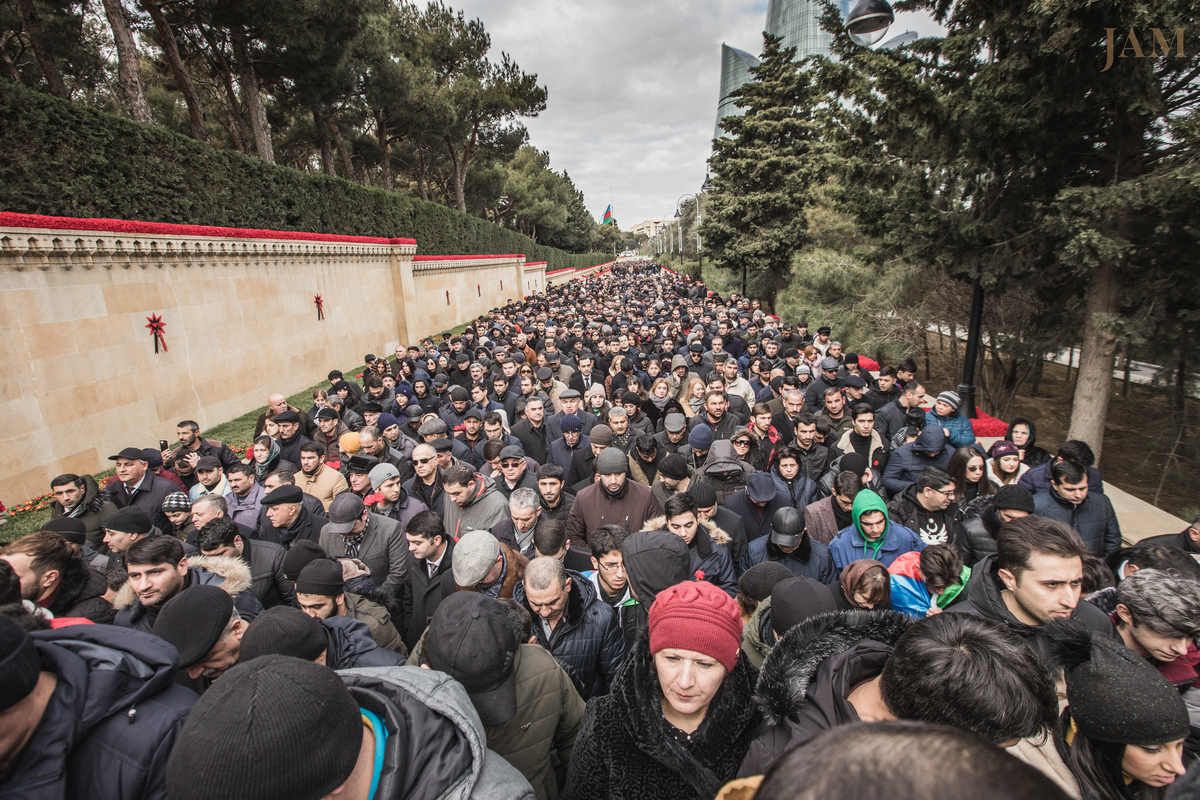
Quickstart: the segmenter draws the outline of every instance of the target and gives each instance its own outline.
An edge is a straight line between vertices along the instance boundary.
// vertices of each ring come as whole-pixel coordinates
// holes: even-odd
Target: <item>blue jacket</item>
[[[59,800],[63,798],[105,798],[109,800],[166,800],[165,772],[170,752],[197,697],[193,691],[175,683],[179,657],[174,647],[149,633],[107,625],[75,625],[30,634],[44,670],[54,672],[58,681],[39,724],[14,765],[14,771],[0,786],[0,798],[17,800]]]
[[[547,635],[538,614],[529,607],[522,580],[513,589],[513,600],[529,610],[533,620],[532,628],[538,644],[550,652],[572,679],[584,700],[608,693],[625,659],[626,647],[619,616],[613,608],[600,599],[591,580],[574,571],[567,571],[572,584],[564,613],[551,635]]]
[[[949,430],[948,444],[951,448],[955,448],[972,444],[976,441],[971,421],[956,411],[952,416],[942,417],[937,415],[933,409],[926,411],[926,426],[935,426]]]
[[[333,616],[321,621],[327,639],[326,665],[336,670],[366,667],[382,667],[401,666],[405,664],[406,657],[390,650],[379,647],[373,638],[367,624],[363,621],[343,616]]]
[[[560,436],[549,443],[547,463],[557,464],[563,468],[564,482],[570,471],[571,463],[574,453],[582,449],[588,449],[590,445],[590,438],[586,435],[581,434],[579,441],[575,447],[571,448],[560,435]]]
[[[812,578],[828,585],[834,584],[837,580],[838,571],[835,567],[828,548],[823,544],[810,538],[811,553],[808,561],[802,561],[794,554],[787,554],[773,547],[768,550],[770,536],[763,536],[751,542],[741,560],[741,573],[745,572],[755,565],[771,560],[776,561],[790,570],[793,575]]]
[[[699,525],[691,543],[688,547],[693,559],[691,567],[693,579],[707,581],[719,587],[733,597],[737,594],[736,575],[730,550],[731,536],[711,522]],[[659,516],[645,522],[644,530],[666,530],[665,517]]]
[[[839,573],[851,562],[866,558],[873,558],[888,566],[897,558],[905,553],[924,550],[925,544],[916,533],[901,525],[889,521],[884,536],[884,543],[876,557],[873,550],[868,553],[864,537],[854,525],[841,530],[828,546],[836,569]]]
[[[948,466],[951,454],[946,445],[946,438],[940,426],[927,424],[915,441],[901,446],[890,457],[883,476],[884,486],[892,496],[899,494],[910,484],[915,482],[925,467],[935,466],[945,470]],[[926,455],[931,452],[937,454],[933,456]]]
[[[1089,550],[1103,558],[1121,547],[1121,531],[1111,502],[1104,494],[1088,494],[1082,503],[1075,505],[1064,500],[1052,489],[1034,495],[1035,515],[1064,522],[1079,533],[1087,545]]]
[[[764,508],[760,509],[751,502],[745,489],[727,497],[724,508],[740,516],[744,524],[747,541],[751,542],[769,533],[774,514],[778,509],[790,506],[789,494],[782,491],[777,491],[776,495]]]

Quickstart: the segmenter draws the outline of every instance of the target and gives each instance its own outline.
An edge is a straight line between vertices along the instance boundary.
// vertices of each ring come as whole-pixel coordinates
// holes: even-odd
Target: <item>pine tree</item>
[[[746,110],[743,116],[729,116],[721,122],[729,138],[714,139],[714,154],[709,162],[714,186],[707,199],[701,229],[705,248],[719,267],[744,273],[748,294],[762,298],[773,309],[776,292],[786,283],[793,254],[809,244],[805,211],[832,168],[830,149],[838,135],[833,125],[835,108],[826,103],[805,66],[794,62],[795,48],[782,48],[778,37],[767,36],[761,64],[750,71],[755,81],[742,86],[736,105]]]

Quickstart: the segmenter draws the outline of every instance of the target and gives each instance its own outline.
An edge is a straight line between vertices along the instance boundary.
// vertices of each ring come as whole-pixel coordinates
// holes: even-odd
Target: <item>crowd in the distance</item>
[[[325,798],[749,799],[953,796],[1103,800],[1198,796],[1200,767],[1184,774],[1200,743],[1200,522],[1126,547],[1088,445],[1067,440],[1052,454],[1038,445],[1035,420],[1014,418],[1002,440],[981,444],[956,392],[923,384],[911,359],[885,366],[846,350],[829,329],[765,314],[756,300],[717,296],[691,279],[641,260],[495,308],[460,334],[396,347],[394,357],[367,355],[361,375],[334,371],[306,409],[272,394],[248,452],[236,452],[185,419],[172,446],[122,448],[103,487],[91,475],[55,477],[53,519],[0,550],[0,798]]]

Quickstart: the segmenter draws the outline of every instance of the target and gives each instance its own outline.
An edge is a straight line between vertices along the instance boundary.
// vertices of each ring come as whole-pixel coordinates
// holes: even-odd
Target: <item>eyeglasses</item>
[[[612,562],[608,563],[602,562],[597,562],[600,568],[606,572],[624,571],[623,562]]]
[[[736,440],[732,442],[733,446],[738,447],[749,447],[751,443],[747,440]]]
[[[413,462],[418,465],[424,465],[432,461],[436,460],[436,455],[435,457],[421,458],[413,458]]]
[[[947,497],[954,497],[956,494],[956,489],[953,488],[947,491],[939,489],[933,489],[931,486],[931,490],[940,494]]]

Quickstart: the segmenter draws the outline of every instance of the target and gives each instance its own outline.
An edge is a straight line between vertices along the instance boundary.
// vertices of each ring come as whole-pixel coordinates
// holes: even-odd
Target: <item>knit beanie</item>
[[[172,750],[166,773],[167,794],[174,800],[317,800],[339,787],[351,774],[359,757],[363,733],[362,714],[342,681],[332,669],[296,658],[271,654],[234,667],[202,695],[193,708]]]
[[[714,441],[714,435],[712,430],[706,423],[699,423],[689,434],[688,441],[692,449],[697,450],[706,451],[710,449]]]
[[[738,592],[760,602],[770,597],[775,586],[782,581],[793,577],[792,572],[780,562],[769,560],[755,565],[741,574],[737,583]]]
[[[659,593],[649,611],[650,651],[654,654],[664,649],[673,648],[698,652],[715,659],[729,672],[734,669],[741,642],[742,622],[739,608],[728,594],[707,581],[679,583]]]
[[[343,452],[350,454],[354,454],[359,452],[361,448],[358,432],[349,432],[339,437],[339,445]]]
[[[717,499],[715,489],[709,484],[705,482],[697,482],[693,481],[690,486],[688,492],[696,502],[698,508],[703,509],[711,508],[716,505]]]
[[[308,661],[313,661],[328,649],[328,639],[324,626],[314,618],[294,607],[281,605],[270,608],[256,616],[246,629],[241,640],[239,652],[239,663],[245,663],[265,655],[288,655]]]
[[[283,558],[282,568],[285,576],[288,580],[295,581],[305,566],[317,559],[323,559],[327,556],[321,546],[312,540],[305,539],[295,542]]]
[[[1005,485],[996,491],[992,504],[994,509],[1000,510],[1004,509],[1024,511],[1029,514],[1036,513],[1032,494],[1022,487],[1015,485]]]
[[[961,404],[961,398],[955,391],[944,391],[937,396],[937,401],[944,402],[956,411]]]
[[[122,533],[135,534],[150,534],[153,528],[152,520],[147,513],[137,506],[126,506],[115,511],[103,524],[104,528]]]
[[[1189,735],[1189,715],[1181,695],[1163,675],[1143,658],[1108,636],[1094,634],[1077,620],[1059,620],[1047,624],[1045,634],[1051,665],[1063,669],[1071,717],[1080,732],[1095,740],[1117,744],[1152,746],[1185,738]]]
[[[608,447],[595,458],[596,474],[601,475],[624,473],[628,472],[628,459],[626,455],[620,448]]]
[[[611,446],[613,441],[613,432],[609,426],[602,424],[595,425],[589,435],[590,442],[596,445],[600,445],[606,447]]]

